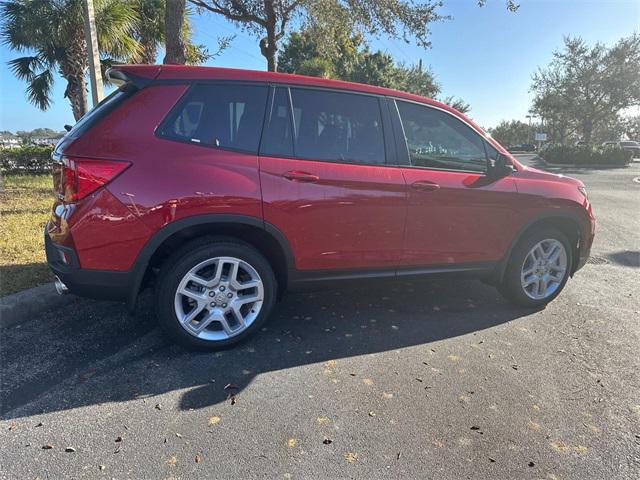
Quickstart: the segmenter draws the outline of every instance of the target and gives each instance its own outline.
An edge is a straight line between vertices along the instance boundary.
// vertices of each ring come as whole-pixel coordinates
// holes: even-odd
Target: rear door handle
[[[283,174],[283,177],[291,181],[297,182],[312,183],[316,182],[320,179],[318,176],[304,171],[293,170],[287,172]]]
[[[428,192],[435,191],[439,189],[440,187],[438,184],[430,181],[424,180],[420,180],[422,181],[417,181],[411,184],[412,189]]]

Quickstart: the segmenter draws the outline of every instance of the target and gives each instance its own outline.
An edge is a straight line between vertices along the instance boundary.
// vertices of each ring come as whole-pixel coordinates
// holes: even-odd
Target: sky
[[[476,0],[444,0],[444,6],[438,11],[442,15],[449,15],[453,19],[431,24],[431,48],[427,49],[386,37],[368,39],[373,48],[387,51],[398,61],[413,65],[422,59],[424,65],[430,65],[442,89],[442,96],[458,96],[471,105],[470,116],[485,128],[493,127],[503,120],[517,119],[525,121],[533,97],[529,91],[532,73],[551,62],[553,51],[561,48],[564,36],[580,36],[590,43],[600,42],[611,45],[621,38],[640,31],[640,0],[519,0],[520,8],[514,14],[506,9],[504,0],[488,0],[487,5],[479,8]],[[63,97],[65,81],[58,77],[53,91],[53,105],[44,113],[27,102],[24,83],[14,78],[5,62],[20,55],[1,44],[0,49],[0,130],[31,130],[40,126],[61,130],[64,124],[74,124],[68,100]],[[218,37],[236,35],[230,47],[206,65],[263,70],[267,64],[260,54],[257,39],[216,15],[205,13],[193,18],[194,41],[208,46],[215,52]]]

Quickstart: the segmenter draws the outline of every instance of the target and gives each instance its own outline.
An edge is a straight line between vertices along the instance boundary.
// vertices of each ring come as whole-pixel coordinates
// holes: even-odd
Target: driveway
[[[640,164],[625,169],[561,171],[585,181],[599,224],[591,262],[576,275],[559,298],[539,312],[509,306],[492,287],[470,280],[364,285],[340,291],[289,295],[278,307],[262,333],[236,348],[219,353],[193,353],[168,343],[154,325],[152,297],[144,297],[135,315],[129,315],[121,304],[82,300],[0,333],[1,387],[0,478],[352,478],[531,479],[610,478],[640,478],[640,277],[640,182]],[[535,164],[534,156],[522,156],[523,161]]]

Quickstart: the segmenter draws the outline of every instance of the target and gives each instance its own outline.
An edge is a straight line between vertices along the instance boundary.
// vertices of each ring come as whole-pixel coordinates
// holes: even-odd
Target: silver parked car
[[[614,147],[632,151],[634,158],[640,158],[640,142],[633,141],[629,140],[630,141],[607,141],[602,144],[603,147]]]

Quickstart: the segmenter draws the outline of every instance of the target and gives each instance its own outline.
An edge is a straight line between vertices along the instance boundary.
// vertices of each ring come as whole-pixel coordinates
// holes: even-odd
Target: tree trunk
[[[71,104],[74,117],[76,121],[77,121],[88,112],[88,99],[85,76],[84,77],[84,71],[82,75],[74,75],[66,78],[68,83],[64,96],[68,98]]]
[[[261,39],[260,44],[261,54],[266,58],[267,62],[267,70],[271,72],[277,71],[276,54],[276,49],[270,46],[269,41],[267,37]]]
[[[590,117],[585,119],[584,120],[582,124],[582,140],[588,144],[591,142],[592,135],[593,129],[593,122],[591,118]]]
[[[141,55],[139,60],[141,64],[155,64],[157,56],[157,46],[156,42],[152,39],[148,38],[142,38],[140,42],[142,47]]]
[[[183,33],[182,31],[184,22],[185,0],[166,0],[165,19],[165,35],[166,53],[163,62],[165,64],[185,64],[186,60],[185,45],[183,39]]]
[[[273,72],[277,71],[277,64],[276,55],[277,51],[276,24],[277,18],[274,10],[273,1],[265,0],[264,4],[266,20],[266,24],[265,28],[267,32],[266,37],[262,38],[260,42],[260,48],[262,55],[266,58],[268,71]]]
[[[65,90],[64,96],[69,99],[74,117],[77,122],[88,110],[88,98],[86,80],[85,76],[87,67],[87,52],[83,32],[79,30],[78,34],[67,47],[66,57],[65,61],[60,63],[60,72],[62,76],[67,82],[67,86]]]

